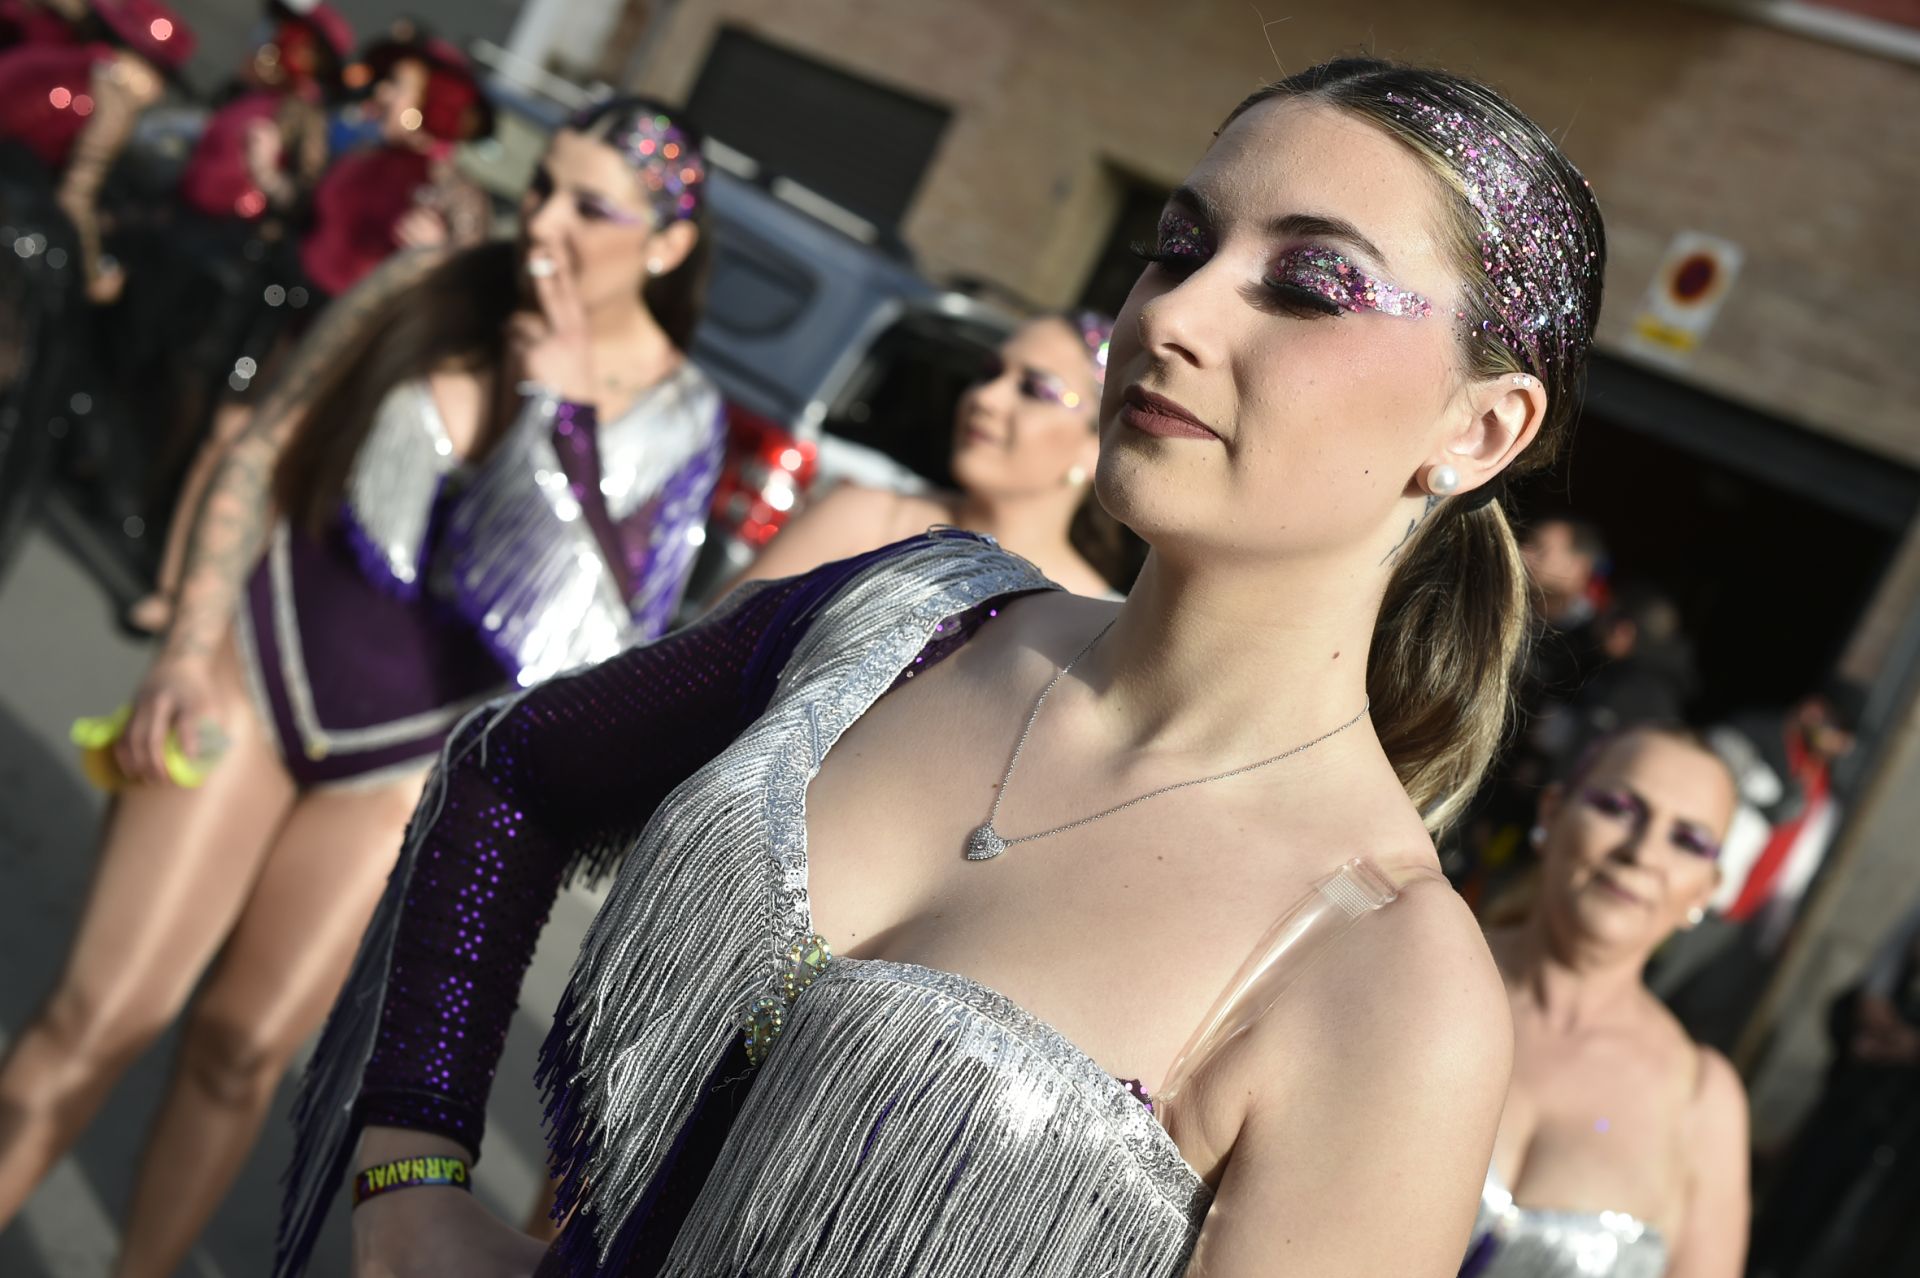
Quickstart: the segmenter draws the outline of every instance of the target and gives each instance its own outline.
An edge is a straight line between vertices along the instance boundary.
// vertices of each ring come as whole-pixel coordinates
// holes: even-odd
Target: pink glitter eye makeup
[[[1373,277],[1341,253],[1322,245],[1304,245],[1284,250],[1260,284],[1277,306],[1301,318],[1336,317],[1341,314],[1371,312],[1403,318],[1423,318],[1433,313],[1433,305],[1424,297]],[[1162,217],[1154,245],[1134,245],[1134,252],[1144,260],[1177,274],[1199,269],[1215,251],[1211,234],[1192,218],[1174,208]]]
[[[1275,263],[1266,283],[1277,291],[1309,293],[1329,307],[1356,313],[1370,311],[1397,317],[1418,319],[1433,314],[1433,306],[1426,298],[1370,276],[1344,255],[1324,246],[1308,245],[1285,250]]]
[[[1168,212],[1160,222],[1154,254],[1162,257],[1200,261],[1211,255],[1213,248],[1211,236],[1193,219],[1178,212]]]

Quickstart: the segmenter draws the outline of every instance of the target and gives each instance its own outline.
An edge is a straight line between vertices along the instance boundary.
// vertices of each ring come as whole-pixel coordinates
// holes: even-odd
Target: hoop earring
[[[1436,496],[1449,496],[1459,488],[1461,480],[1457,469],[1449,464],[1442,463],[1434,466],[1429,470],[1426,485],[1429,491]]]
[[[1086,483],[1088,476],[1087,471],[1076,463],[1068,472],[1066,476],[1066,485],[1071,488],[1079,488]]]

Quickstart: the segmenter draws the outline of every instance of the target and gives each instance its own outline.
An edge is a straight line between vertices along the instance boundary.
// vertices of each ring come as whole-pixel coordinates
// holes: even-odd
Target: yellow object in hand
[[[118,792],[134,782],[121,769],[113,751],[131,717],[132,706],[123,705],[109,715],[77,718],[70,729],[70,741],[81,749],[83,772],[95,786],[108,793]],[[163,750],[163,762],[168,777],[179,787],[191,789],[201,787],[229,744],[216,722],[208,721],[200,725],[200,758],[189,758],[175,732],[169,731]]]

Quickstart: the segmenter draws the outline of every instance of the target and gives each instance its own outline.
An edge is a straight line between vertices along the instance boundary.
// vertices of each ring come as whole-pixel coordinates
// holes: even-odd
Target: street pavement
[[[147,649],[122,637],[110,623],[113,596],[128,587],[91,548],[87,532],[54,512],[61,538],[44,532],[31,537],[0,587],[0,1043],[15,1035],[55,979],[86,891],[102,804],[82,777],[65,733],[74,716],[108,711],[133,689],[144,667]],[[106,1278],[144,1133],[163,1091],[176,1039],[171,1033],[135,1063],[82,1140],[0,1237],[0,1274],[8,1278]],[[476,1171],[476,1193],[511,1221],[524,1219],[543,1172],[544,1146],[532,1076],[534,1060],[570,963],[596,903],[585,891],[568,891],[559,903],[528,978],[494,1091],[484,1155]],[[257,1278],[269,1266],[280,1175],[291,1154],[290,1081],[283,1085],[261,1142],[180,1278]],[[343,1278],[348,1272],[347,1212],[341,1203],[330,1219],[310,1272],[318,1278]]]

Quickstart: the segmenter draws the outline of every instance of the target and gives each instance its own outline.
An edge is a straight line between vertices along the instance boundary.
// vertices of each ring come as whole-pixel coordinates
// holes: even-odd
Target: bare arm
[[[242,587],[256,560],[270,522],[270,489],[274,468],[283,449],[303,421],[313,392],[343,353],[349,350],[371,315],[440,261],[434,254],[405,254],[387,263],[328,310],[242,432],[225,451],[192,522],[173,623],[135,699],[132,717],[116,749],[121,767],[132,777],[158,784],[166,779],[163,757],[168,732],[175,732],[191,756],[213,715],[206,673],[228,632]]]
[[[1690,1119],[1690,1131],[1686,1146],[1691,1158],[1688,1206],[1666,1278],[1736,1278],[1743,1273],[1751,1210],[1747,1099],[1739,1078],[1730,1063],[1718,1053],[1702,1048],[1702,1079]]]
[[[788,577],[809,571],[821,565],[875,549],[894,539],[903,499],[897,494],[843,482],[818,502],[810,506],[780,531],[745,571],[720,593],[721,598],[736,585],[752,580]]]
[[[89,87],[95,108],[77,137],[55,198],[74,225],[91,297],[108,302],[118,291],[118,276],[106,273],[111,282],[104,287],[94,283],[102,278],[102,253],[97,204],[99,192],[111,167],[127,143],[141,114],[162,96],[163,86],[160,76],[140,58],[125,52],[95,66]]]
[[[1471,915],[1452,893],[1429,885],[1415,888],[1378,918],[1364,921],[1267,1020],[1255,1026],[1238,1064],[1227,1065],[1216,1086],[1246,1097],[1246,1111],[1190,1268],[1191,1278],[1268,1278],[1276,1274],[1337,1278],[1454,1278],[1465,1253],[1508,1084],[1513,1032],[1499,978]]]

